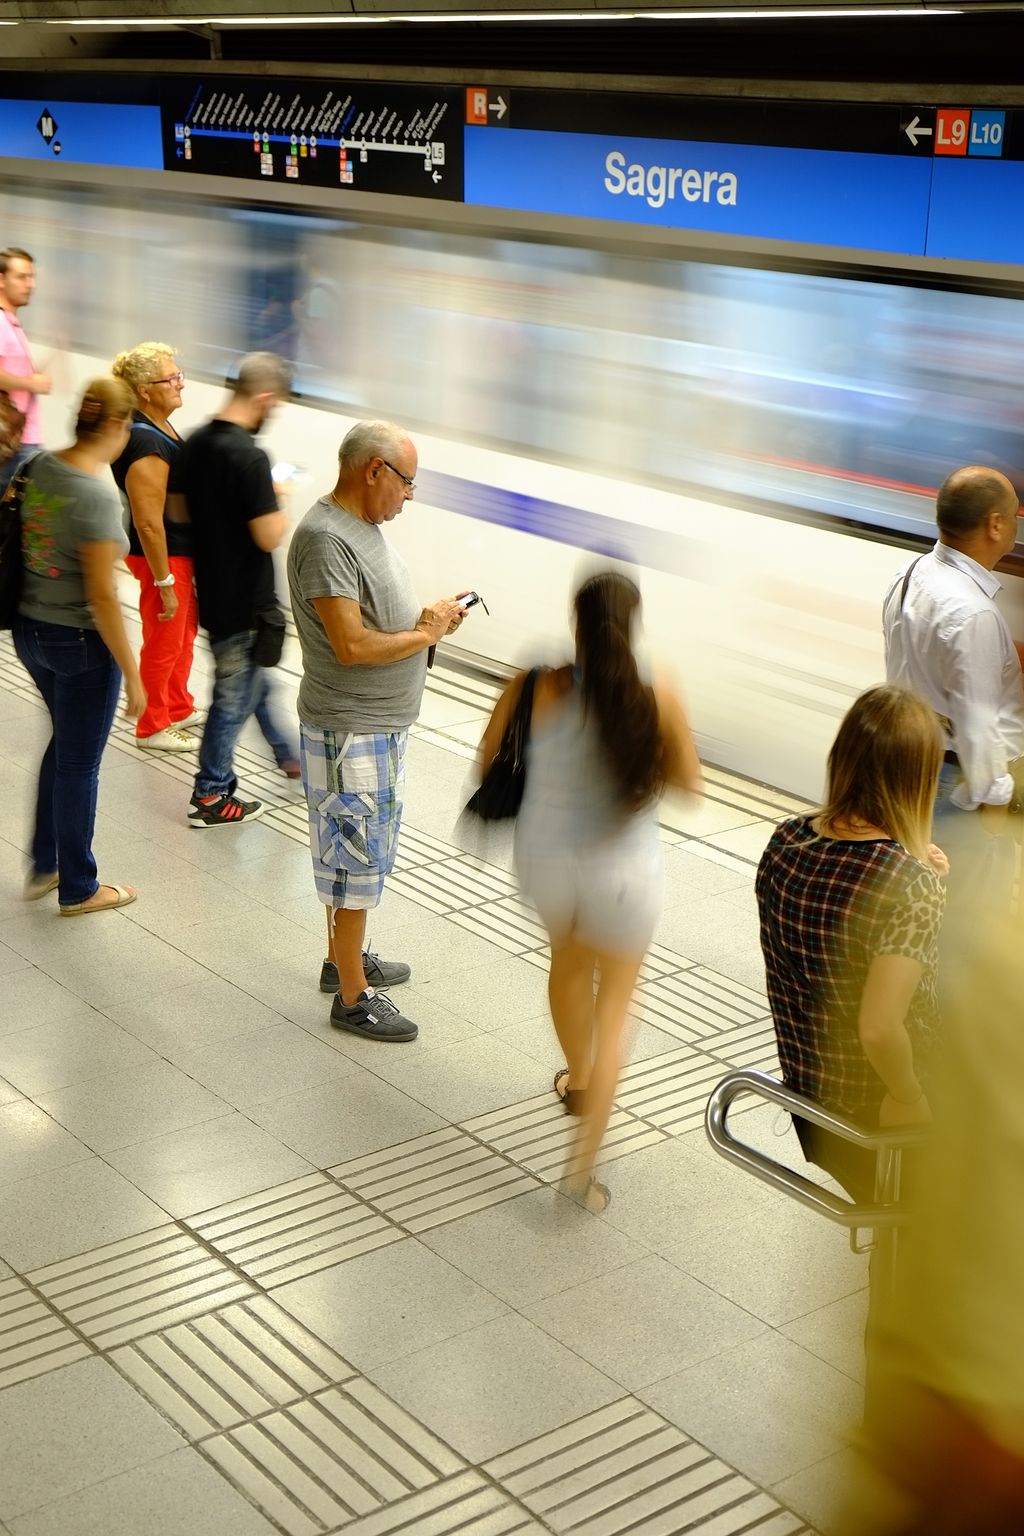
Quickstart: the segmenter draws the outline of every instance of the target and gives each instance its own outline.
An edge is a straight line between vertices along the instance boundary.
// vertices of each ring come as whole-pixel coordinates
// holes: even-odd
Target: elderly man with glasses
[[[385,878],[394,864],[401,815],[408,731],[418,714],[425,682],[428,649],[459,626],[464,612],[458,598],[445,598],[422,610],[407,568],[383,536],[383,525],[392,521],[414,495],[417,453],[407,434],[391,422],[360,422],[345,436],[339,451],[339,474],[335,488],[313,504],[294,534],[287,562],[292,608],[302,650],[303,676],[298,696],[302,774],[309,813],[311,850],[317,891],[326,908],[328,952],[319,980],[322,991],[336,993],[331,1010],[332,1026],[367,1038],[395,1043],[415,1039],[418,1027],[378,990],[408,980],[410,967],[381,959],[365,948],[366,913],[380,903]]]

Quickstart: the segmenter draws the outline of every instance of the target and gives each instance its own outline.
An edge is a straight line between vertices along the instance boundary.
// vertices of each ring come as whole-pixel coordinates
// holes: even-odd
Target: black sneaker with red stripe
[[[266,806],[260,801],[244,801],[232,795],[201,797],[193,795],[188,818],[190,827],[199,829],[224,826],[234,826],[257,819],[263,815]]]

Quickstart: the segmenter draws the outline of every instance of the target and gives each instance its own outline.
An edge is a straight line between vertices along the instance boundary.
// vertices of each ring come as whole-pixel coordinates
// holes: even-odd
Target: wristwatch
[[[172,588],[175,584],[175,577],[172,571],[168,576],[162,579],[154,579],[154,586],[160,589]]]

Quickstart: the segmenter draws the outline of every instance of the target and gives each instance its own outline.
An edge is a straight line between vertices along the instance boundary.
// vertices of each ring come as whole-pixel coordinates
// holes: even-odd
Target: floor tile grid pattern
[[[462,857],[459,848],[406,828],[392,886],[399,893],[538,966],[547,968],[547,950],[544,932],[534,915],[517,897],[516,881],[502,870]],[[657,1007],[666,989],[649,993],[649,982],[689,968],[692,962],[660,946],[655,947],[656,958],[647,959],[637,995],[637,1016],[692,1044],[699,1036],[672,1010]],[[239,765],[250,770],[245,783],[254,785],[273,807],[267,822],[302,843],[307,839],[305,807],[284,797],[267,762],[243,747],[239,753]],[[728,1038],[722,1051],[708,1042],[704,1055],[730,1069],[742,1063],[770,1071],[778,1070],[766,1000],[748,992],[743,1023],[751,1023],[751,1004],[757,1011],[759,1049],[728,1049]],[[712,770],[724,804],[755,805],[779,815],[799,802]],[[190,769],[176,757],[153,758],[153,767],[183,782],[191,782]],[[130,725],[122,721],[112,733],[112,744],[137,757]],[[730,1023],[726,1010],[718,1008],[700,1032],[705,1037]],[[7,656],[6,667],[12,674],[21,672],[16,656]],[[709,974],[705,994],[714,992],[716,982]],[[449,682],[449,696],[456,696],[460,689]],[[0,669],[0,686],[8,681]],[[745,990],[732,983],[736,993]]]
[[[49,1303],[44,1295],[24,1277],[13,1274],[0,1281],[0,1391],[21,1381],[91,1355],[95,1346]]]
[[[407,862],[422,872],[438,865],[459,869],[459,910],[450,907],[446,915],[465,925],[474,908],[486,911],[496,890],[504,893],[496,907],[516,906],[523,934],[522,940],[503,939],[503,946],[539,965],[547,964],[542,930],[523,904],[514,901],[515,883],[504,871],[459,858],[459,849],[408,829],[405,838]],[[706,1023],[696,1032],[692,1026],[693,1009],[680,1020],[676,1009],[662,1007],[664,990],[649,984],[691,967],[690,961],[661,947],[656,947],[657,959],[647,967],[638,990],[637,1012],[640,1018],[650,1018],[658,1027],[690,1044],[711,1033]],[[740,785],[738,794],[732,777],[710,770],[731,798],[748,804],[752,793],[759,805],[771,806],[775,813],[797,803],[758,786]],[[764,1000],[749,992],[741,1002],[742,1012],[729,1019],[726,1010],[716,1009],[712,1022],[722,1025],[739,1021],[749,1026],[760,1015],[756,1026],[759,1036],[766,1039],[770,1032]],[[744,1058],[744,1042],[736,1048],[720,1047],[712,1040],[704,1040],[704,1055],[693,1063],[697,1067],[718,1060],[731,1067]],[[155,768],[182,779],[188,772],[176,758],[151,759]],[[438,903],[429,895],[429,884],[418,889],[410,882],[404,893],[437,911]],[[115,733],[122,750],[136,754],[129,727],[123,724]],[[291,821],[304,823],[303,807],[284,804],[283,811]],[[722,980],[706,974],[705,995],[723,987]],[[757,1064],[772,1067],[774,1057],[769,1046],[759,1054]],[[645,1118],[635,1107],[645,1101],[635,1090],[631,1096],[634,1120]],[[12,655],[7,664],[16,682],[21,669]],[[744,991],[735,982],[728,986],[735,994]],[[681,1063],[685,1052],[680,1050],[675,1059]],[[505,917],[507,927],[507,913],[495,912],[497,918]],[[449,686],[450,696],[459,690]],[[472,1123],[464,1127],[472,1133]]]
[[[462,1467],[461,1459],[425,1432],[264,1295],[143,1336],[127,1346],[115,1342],[99,1349],[225,1476],[290,1536],[344,1527]],[[519,1504],[503,1500],[498,1511],[504,1530],[528,1529],[520,1504],[537,1516],[543,1529],[604,1535],[621,1529],[612,1516],[623,1513],[622,1530],[669,1534],[686,1510],[687,1529],[702,1530],[706,1513],[715,1533],[764,1531],[764,1536],[789,1536],[810,1529],[738,1474],[635,1400],[623,1400],[618,1417],[643,1422],[642,1449],[620,1467],[604,1446],[598,1456],[582,1457],[571,1479],[558,1461],[569,1428],[586,1447],[602,1424],[570,1425],[527,1457],[524,1449],[481,1470]],[[377,1469],[377,1486],[365,1465],[351,1469],[352,1444],[362,1448],[370,1425],[395,1414],[400,1430],[392,1429],[392,1457],[371,1450],[370,1466]],[[396,1476],[393,1464],[399,1446],[404,1454],[419,1433],[435,1448],[434,1462]],[[377,1406],[369,1421],[356,1412],[357,1423],[338,1438],[339,1408],[368,1393]],[[77,1261],[32,1277],[44,1298],[61,1274],[74,1278]],[[146,1235],[152,1243],[168,1242],[172,1229]],[[600,1478],[587,1476],[587,1468],[599,1464]],[[735,1523],[723,1523],[723,1512],[735,1512]]]
[[[247,1286],[247,1299],[212,1312],[197,1304],[189,1321],[134,1335],[130,1344],[120,1343],[117,1329],[86,1338],[68,1320],[75,1303],[67,1297],[91,1288],[81,1277],[102,1268],[93,1253],[25,1279],[0,1280],[0,1326],[20,1311],[36,1334],[48,1323],[52,1370],[92,1353],[106,1360],[195,1446],[210,1464],[288,1536],[310,1536],[335,1530],[400,1531],[407,1505],[414,1523],[426,1507],[447,1507],[461,1536],[480,1519],[480,1536],[499,1530],[513,1533],[536,1528],[525,1510],[485,1473],[467,1474],[463,1459],[381,1393],[272,1300]],[[156,1248],[180,1245],[183,1229],[170,1226],[115,1246],[124,1265]],[[21,1378],[14,1369],[0,1380],[0,1391]],[[444,1508],[428,1529],[441,1533]],[[396,1524],[377,1519],[394,1513]]]
[[[305,805],[296,801],[296,790],[289,790],[269,758],[243,744],[238,748],[237,761],[246,788],[256,791],[269,807],[271,824],[302,842],[307,838]],[[755,820],[776,820],[805,808],[804,803],[773,789],[710,767],[705,774],[706,798],[731,808],[750,812]],[[36,691],[18,661],[8,634],[0,637],[0,689],[44,709]],[[431,692],[480,708],[480,687],[473,681],[441,670],[430,681]],[[147,761],[158,771],[182,783],[190,785],[194,772],[190,755],[153,754]],[[132,724],[118,715],[111,733],[109,746],[139,760]],[[444,858],[458,859],[462,850],[453,845],[435,844],[437,862]],[[498,886],[512,894],[517,887],[500,870],[490,871]],[[455,738],[435,728],[431,734],[443,740],[448,747],[458,744]],[[126,608],[125,618],[135,628],[135,616]]]
[[[362,1168],[358,1159],[329,1170],[329,1174],[338,1184],[354,1193],[361,1188],[368,1205],[381,1205],[381,1213],[396,1229],[396,1238],[403,1233],[423,1230],[445,1219],[446,1179],[452,1168],[462,1162],[482,1159],[489,1164],[487,1173],[500,1184],[507,1183],[508,1191],[502,1198],[511,1198],[527,1189],[536,1187],[536,1178],[528,1176],[513,1157],[498,1150],[492,1126],[490,1138],[478,1118],[450,1128],[448,1133],[438,1133],[439,1140],[428,1137],[419,1139],[425,1146],[412,1147],[407,1143],[391,1149],[399,1164],[388,1188],[381,1189],[380,1157],[365,1159]],[[456,912],[456,919],[474,908],[485,910],[490,915],[489,909],[505,903],[504,916],[508,917],[515,901],[514,884],[501,869],[479,865],[480,861],[472,861],[468,866],[459,849],[428,837],[420,839],[413,832],[409,839],[411,846],[410,864],[413,869],[428,870],[434,865],[457,864],[468,873],[471,868],[476,878],[475,888],[466,893],[469,897]],[[186,1322],[175,1322],[154,1334],[144,1332],[129,1345],[118,1342],[116,1327],[113,1335],[103,1334],[110,1357],[132,1379],[148,1371],[151,1388],[154,1381],[163,1379],[162,1373],[145,1357],[148,1351],[165,1347],[167,1335],[178,1331],[179,1341],[183,1329],[190,1338],[205,1326],[219,1325],[222,1317],[218,1312],[209,1313],[200,1307],[193,1318]],[[663,983],[666,979],[695,969],[690,961],[663,948],[653,958],[646,980],[652,984]],[[514,952],[526,956],[534,963],[545,964],[542,934],[522,911],[518,916],[525,931],[525,944],[518,944]],[[651,1097],[643,1098],[643,1085],[638,1084],[633,1098],[640,1108],[638,1113],[627,1113],[626,1120],[633,1123],[642,1122],[647,1129],[657,1131],[657,1102],[659,1095],[656,1087],[653,1101],[655,1108],[650,1111],[652,1118],[647,1120],[643,1112]],[[506,1501],[501,1505],[505,1513],[501,1516],[512,1521],[506,1528],[513,1530],[534,1528],[525,1524],[521,1507]],[[153,765],[160,770],[186,782],[190,777],[188,770],[176,760],[158,759]],[[301,807],[288,804],[284,796],[278,795],[284,815],[294,822],[302,816],[301,831],[296,824],[297,840],[305,841],[304,818]],[[399,1529],[399,1525],[365,1523],[378,1520],[378,1516],[368,1514],[349,1529],[362,1531]],[[692,1053],[685,1047],[671,1054],[671,1060],[661,1066],[678,1071],[691,1064],[689,1059]],[[420,1196],[416,1194],[415,1179],[410,1187],[408,1157],[420,1155],[420,1181],[425,1187]],[[456,1193],[453,1212],[447,1219],[456,1220],[474,1207],[472,1194],[467,1200]],[[201,1224],[194,1225],[191,1221],[165,1228],[164,1236],[174,1231],[187,1234],[190,1240],[201,1234]],[[68,1327],[69,1334],[76,1347],[85,1350],[97,1347],[83,1335],[79,1336],[73,1327]],[[37,1306],[53,1307],[53,1300],[48,1302],[44,1290],[29,1289],[24,1280],[17,1280],[35,1297]],[[118,734],[128,739],[116,743],[124,751],[138,757],[129,732],[122,728]],[[541,1118],[551,1119],[550,1110],[558,1108],[546,1100],[539,1100],[536,1107],[541,1110]],[[34,1277],[48,1284],[50,1296],[62,1294],[54,1289],[52,1274]],[[749,1000],[743,999],[748,1005],[746,1009],[741,1006],[737,1014],[737,1020],[749,1022]],[[424,883],[419,893],[429,898],[421,903],[436,910],[429,896],[429,887]],[[253,755],[255,772],[267,773],[267,766]],[[343,1513],[346,1521],[358,1514],[358,1508],[346,1506]],[[266,1406],[263,1411],[264,1418],[282,1412],[278,1407]],[[309,1528],[326,1530],[328,1526],[314,1514],[314,1524]],[[778,1527],[779,1532],[806,1528],[791,1523]],[[208,1421],[209,1437],[214,1439],[216,1419]],[[268,1298],[255,1291],[256,1299],[265,1305],[272,1305]],[[549,1525],[545,1518],[543,1528],[560,1529],[559,1524]],[[418,897],[414,887],[407,892],[414,901]],[[336,1510],[323,1517],[329,1520],[341,1511]],[[344,1363],[339,1361],[334,1368],[339,1371],[344,1370]],[[215,1248],[210,1248],[221,1260],[225,1256]],[[441,1208],[437,1208],[436,1198],[440,1190]],[[298,1529],[286,1522],[281,1529]],[[7,678],[0,676],[0,686],[6,686]],[[663,1015],[659,1021],[659,1027],[664,1028],[665,1020]],[[261,1415],[255,1414],[249,1422],[254,1422]],[[68,1315],[62,1307],[60,1313],[62,1318]],[[612,1529],[603,1522],[600,1529]],[[400,1499],[395,1510],[403,1508]],[[738,984],[732,983],[730,988],[737,990]],[[648,1530],[646,1519],[641,1529]],[[715,978],[709,978],[713,990]],[[709,1053],[705,1053],[703,1060],[709,1060]],[[141,1380],[136,1379],[136,1385],[142,1386]],[[221,1425],[220,1433],[228,1433]],[[453,1140],[458,1142],[458,1146],[452,1147]],[[23,697],[32,698],[26,691]],[[583,1529],[591,1530],[589,1523]],[[231,1268],[230,1258],[226,1267]],[[127,1331],[133,1331],[130,1323]]]
[[[392,889],[544,970],[548,962],[546,936],[532,911],[517,898],[517,883],[506,871],[463,856],[461,849],[406,826],[403,833]],[[246,780],[271,808],[265,822],[299,842],[307,842],[306,807],[287,795],[269,763],[245,747],[239,749],[239,766],[246,770]],[[654,945],[642,971],[636,1006],[637,1016],[691,1043],[697,1038],[692,1028],[659,1005],[665,989],[648,996],[648,983],[690,968],[693,962],[662,946]],[[777,816],[799,805],[794,799],[712,770],[716,777],[708,789],[719,788],[723,804],[757,805],[761,812]],[[35,691],[17,661],[9,642],[0,642],[0,687],[9,687],[42,709]],[[190,760],[162,754],[149,759],[150,766],[184,784],[191,784]],[[723,1056],[711,1044],[705,1053],[731,1067],[742,1063],[773,1070],[774,1057],[770,1050],[759,1054],[758,1059],[740,1063],[732,1052]],[[137,759],[138,753],[129,723],[116,723],[110,744]],[[771,1029],[766,1000],[750,992],[745,1004],[758,1006],[762,1038],[770,1039]],[[728,1021],[719,1009],[711,1022],[725,1027]],[[458,688],[449,685],[449,696],[455,696]],[[709,976],[709,993],[716,982]]]
[[[579,1533],[583,1536],[616,1536],[634,1531],[671,1533],[700,1529],[710,1515],[717,1533],[750,1532],[765,1536],[795,1536],[809,1529],[797,1516],[779,1509],[775,1501],[637,1400],[625,1398],[565,1428],[496,1458],[485,1467],[502,1485],[518,1496],[529,1510],[547,1521],[553,1531]]]
[[[212,1329],[223,1330],[224,1313],[205,1316],[203,1300],[185,1308],[198,1314],[192,1322],[154,1333],[146,1332],[147,1319],[155,1326],[165,1319],[159,1311],[126,1328],[129,1333],[141,1333],[131,1346],[120,1346],[117,1319],[97,1334],[93,1317],[86,1318],[102,1348],[110,1350],[109,1358],[157,1408],[193,1437],[214,1465],[261,1508],[269,1513],[289,1535],[328,1529],[337,1519],[343,1522],[366,1509],[366,1498],[352,1492],[349,1503],[338,1495],[338,1478],[344,1482],[345,1464],[337,1456],[317,1473],[307,1463],[318,1464],[320,1434],[315,1430],[323,1417],[317,1404],[312,1428],[296,1421],[298,1398],[284,1414],[268,1405],[226,1428],[225,1416],[204,1421],[196,1400],[227,1397],[213,1370],[194,1370],[204,1389],[184,1394],[166,1360],[174,1358],[179,1378],[182,1374],[183,1340],[195,1347]],[[41,1294],[66,1317],[75,1314],[74,1298],[79,1262],[73,1261],[32,1277]],[[175,1246],[176,1228],[170,1227],[144,1236],[144,1242],[116,1245],[123,1266],[127,1250],[144,1251],[164,1245]],[[529,1528],[519,1506],[499,1493],[498,1514],[503,1526],[512,1531]],[[237,1371],[237,1365],[222,1347],[219,1353],[220,1375]],[[263,1462],[285,1456],[287,1469],[276,1476]],[[399,1486],[385,1477],[381,1496],[395,1493]],[[334,1369],[336,1378],[344,1380],[345,1364],[338,1359]],[[297,1477],[312,1508],[294,1490]],[[491,1529],[494,1510],[487,1510],[487,1529]],[[279,1441],[282,1434],[288,1448],[282,1451]],[[355,1479],[356,1486],[365,1481],[365,1473]],[[94,1271],[100,1266],[87,1262],[86,1269]],[[86,1289],[97,1290],[95,1279]]]

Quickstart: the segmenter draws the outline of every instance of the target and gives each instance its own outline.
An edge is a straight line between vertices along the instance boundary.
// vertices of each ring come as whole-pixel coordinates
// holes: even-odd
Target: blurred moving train
[[[834,728],[853,696],[881,676],[880,598],[908,543],[932,536],[933,489],[957,463],[990,462],[1024,484],[1024,408],[1017,377],[1024,348],[1024,307],[1013,293],[928,286],[920,274],[786,269],[769,250],[728,263],[646,248],[635,230],[603,245],[575,220],[560,235],[495,233],[446,222],[436,203],[415,224],[244,204],[237,183],[191,182],[187,197],[80,184],[86,173],[46,187],[9,177],[0,191],[0,243],[24,246],[37,258],[38,288],[25,324],[35,349],[64,355],[45,417],[49,441],[61,440],[72,389],[122,348],[153,337],[179,348],[189,382],[178,424],[186,429],[217,405],[219,383],[244,351],[271,348],[294,361],[298,400],[275,418],[267,434],[272,454],[303,466],[292,497],[296,516],[332,482],[337,445],[350,420],[385,414],[410,427],[421,454],[418,497],[393,528],[425,598],[473,586],[484,594],[493,617],[474,616],[459,638],[483,663],[516,663],[565,647],[568,594],[582,558],[595,555],[633,562],[640,570],[651,653],[682,682],[705,757],[756,779],[814,797]],[[1023,583],[1009,576],[1005,602],[1014,631],[1024,634]]]

